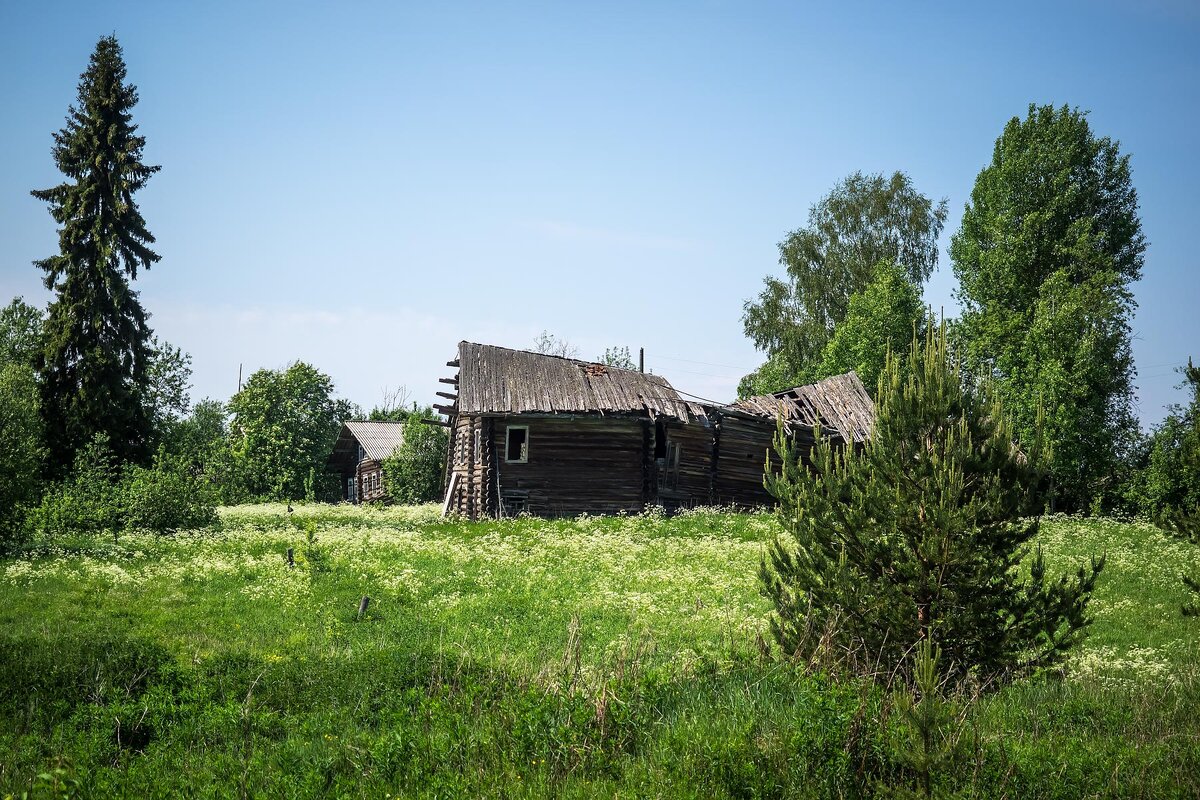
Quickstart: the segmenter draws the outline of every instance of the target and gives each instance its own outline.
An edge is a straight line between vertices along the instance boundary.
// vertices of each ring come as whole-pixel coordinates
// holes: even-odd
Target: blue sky
[[[926,289],[927,302],[954,314],[954,279],[946,250],[972,186],[1006,120],[1038,102],[1088,109],[1094,132],[1118,140],[1131,162],[1149,246],[1134,325],[1141,418],[1150,425],[1182,397],[1173,367],[1200,355],[1200,281],[1193,240],[1200,209],[1196,130],[1200,128],[1200,7],[1185,1],[1005,4],[970,11],[948,3],[198,3],[0,2],[0,146],[0,302],[18,294],[41,306],[50,299],[32,262],[56,251],[55,223],[28,191],[60,182],[49,151],[97,38],[116,32],[141,99],[134,116],[147,140],[146,160],[163,167],[138,198],[163,260],[136,282],[156,333],[194,356],[193,397],[229,398],[243,372],[306,359],[333,377],[340,393],[368,408],[402,384],[416,401],[432,401],[460,338],[526,348],[543,329],[573,342],[588,359],[612,345],[645,346],[647,365],[682,390],[721,401],[734,398],[737,380],[763,359],[741,333],[740,311],[768,274],[779,274],[776,244],[837,181],[854,170],[909,173],[919,191],[951,202],[939,267]]]

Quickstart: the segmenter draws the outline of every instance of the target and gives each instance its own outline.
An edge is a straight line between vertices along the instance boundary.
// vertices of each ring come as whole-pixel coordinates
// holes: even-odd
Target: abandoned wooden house
[[[447,416],[450,429],[445,510],[474,519],[529,513],[541,516],[563,516],[590,513],[638,512],[653,504],[671,509],[696,505],[760,506],[773,501],[763,486],[764,466],[781,416],[792,436],[811,445],[813,424],[819,422],[828,435],[857,442],[869,435],[873,406],[853,373],[817,385],[729,406],[685,398],[660,376],[593,363],[463,341],[452,365],[459,374],[441,381],[456,387],[457,393],[438,392],[453,404],[434,406]]]
[[[378,421],[345,422],[340,432],[328,461],[329,471],[339,476],[343,500],[353,503],[382,500],[387,498],[383,477],[382,462],[393,454],[403,441],[403,424],[399,422]]]

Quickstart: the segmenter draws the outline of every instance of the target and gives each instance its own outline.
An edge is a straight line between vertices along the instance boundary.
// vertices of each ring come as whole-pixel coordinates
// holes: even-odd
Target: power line
[[[677,361],[732,369],[742,369],[744,365],[733,365],[701,361],[690,359],[655,354],[655,357],[671,361]]]
[[[741,376],[720,375],[712,373],[700,372],[678,369],[671,370],[671,374],[686,374],[718,378],[728,380],[740,380]]]

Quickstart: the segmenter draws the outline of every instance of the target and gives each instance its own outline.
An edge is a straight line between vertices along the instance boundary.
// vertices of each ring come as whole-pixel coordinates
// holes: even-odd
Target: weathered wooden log
[[[370,597],[364,595],[361,599],[358,608],[357,618],[361,619],[366,612],[370,602]]]

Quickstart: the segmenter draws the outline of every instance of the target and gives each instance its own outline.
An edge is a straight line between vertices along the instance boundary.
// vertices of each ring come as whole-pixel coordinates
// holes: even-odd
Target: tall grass
[[[901,720],[884,691],[858,682],[808,672],[763,654],[768,606],[754,575],[764,542],[777,532],[773,517],[703,510],[667,519],[659,515],[470,523],[441,520],[435,507],[386,508],[250,506],[222,509],[219,531],[44,543],[0,569],[0,796],[93,797],[675,796],[738,797],[884,795],[915,790],[914,776],[896,747]],[[1200,796],[1200,735],[1196,624],[1178,616],[1178,571],[1200,571],[1196,550],[1142,525],[1060,518],[1044,524],[1043,543],[1052,565],[1073,563],[1093,550],[1109,552],[1091,637],[1062,675],[1023,683],[967,702],[961,752],[934,780],[936,791],[964,796]],[[372,600],[361,620],[356,611],[364,594]]]

